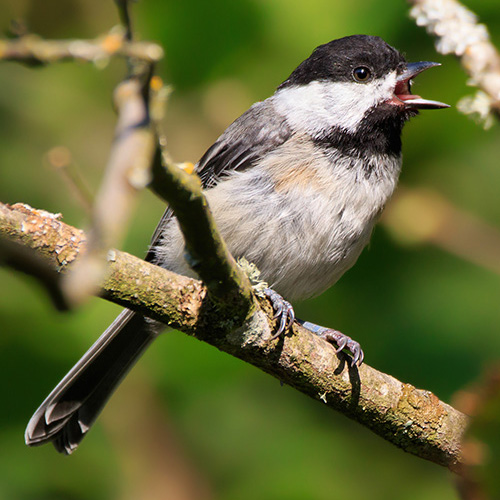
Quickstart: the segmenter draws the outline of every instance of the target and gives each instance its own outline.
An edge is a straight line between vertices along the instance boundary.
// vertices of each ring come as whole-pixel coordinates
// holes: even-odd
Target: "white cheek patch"
[[[396,83],[396,71],[380,79],[376,79],[365,84],[354,82],[312,82],[304,86],[288,87],[276,92],[272,99],[278,113],[284,115],[293,129],[297,131],[303,131],[316,136],[333,127],[339,127],[350,132],[355,132],[366,112],[375,106],[389,100],[393,97]]]

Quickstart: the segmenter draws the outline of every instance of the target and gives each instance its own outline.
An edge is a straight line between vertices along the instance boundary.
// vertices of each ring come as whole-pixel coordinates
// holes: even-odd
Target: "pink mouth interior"
[[[396,97],[402,101],[406,101],[410,100],[421,99],[421,96],[413,94],[400,94],[396,93]]]
[[[411,93],[410,86],[410,80],[403,81],[397,82],[396,87],[394,92],[396,97],[403,102],[416,99],[421,99],[421,96],[417,95]]]

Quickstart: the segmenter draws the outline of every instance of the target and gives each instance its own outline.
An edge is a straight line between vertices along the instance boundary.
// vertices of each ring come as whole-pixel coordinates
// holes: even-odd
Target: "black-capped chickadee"
[[[319,294],[331,286],[352,266],[367,243],[375,223],[396,186],[401,166],[401,131],[404,123],[421,109],[446,108],[446,104],[424,99],[410,92],[411,79],[424,70],[437,64],[430,62],[407,63],[401,54],[378,37],[359,35],[339,39],[318,47],[278,88],[270,98],[257,103],[231,124],[200,160],[196,167],[218,227],[234,258],[244,257],[257,265],[262,277],[273,288],[269,295],[276,306],[282,296],[290,300],[301,300]],[[69,454],[74,451],[123,377],[163,327],[156,322],[125,309],[45,400],[29,422],[25,436],[28,445],[37,445],[52,441],[58,451]],[[180,274],[194,276],[184,257],[184,242],[176,220],[168,209],[156,230],[147,259]],[[356,362],[360,360],[359,344],[332,330],[338,335],[324,337],[350,349]],[[284,312],[285,324],[292,311],[288,309]]]

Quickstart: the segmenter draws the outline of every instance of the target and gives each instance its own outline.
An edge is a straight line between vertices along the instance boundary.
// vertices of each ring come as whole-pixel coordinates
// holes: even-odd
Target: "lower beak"
[[[412,94],[410,88],[412,79],[420,73],[429,68],[439,66],[439,63],[431,62],[418,62],[414,63],[408,63],[405,70],[397,77],[395,91],[394,91],[396,103],[404,105],[405,108],[412,109],[437,109],[451,107],[448,105],[438,101],[424,99],[420,96]]]

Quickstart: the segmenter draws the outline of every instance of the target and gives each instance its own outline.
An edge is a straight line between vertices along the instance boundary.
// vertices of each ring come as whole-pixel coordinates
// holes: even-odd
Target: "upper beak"
[[[410,86],[411,84],[411,79],[426,69],[436,66],[440,66],[440,63],[430,62],[425,62],[408,63],[405,70],[396,78],[396,85],[394,93],[397,101],[405,106],[405,108],[416,109],[437,109],[450,107],[449,105],[438,101],[424,99],[417,95],[411,94]]]

